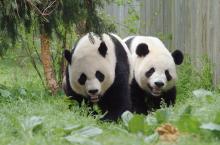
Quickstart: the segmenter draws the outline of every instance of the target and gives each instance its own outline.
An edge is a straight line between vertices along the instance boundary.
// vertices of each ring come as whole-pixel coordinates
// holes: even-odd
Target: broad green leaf
[[[27,95],[27,93],[25,89],[23,88],[21,88],[17,91],[19,91],[19,94],[23,96]]]
[[[151,126],[157,125],[158,124],[157,120],[154,116],[150,115],[148,115],[146,119],[147,124]]]
[[[71,135],[64,137],[65,139],[72,143],[77,143],[82,144],[86,142],[87,138],[83,137],[82,137],[79,135],[74,134],[76,135]]]
[[[155,116],[159,124],[166,122],[168,122],[169,117],[170,115],[170,111],[167,109],[159,109],[161,110],[158,110],[155,112]]]
[[[213,93],[204,89],[197,89],[199,90],[194,90],[193,93],[194,96],[198,98],[204,97],[207,96],[212,96],[213,94]]]
[[[145,117],[142,115],[134,115],[128,123],[128,130],[131,132],[137,133],[138,132],[144,132],[145,128]]]
[[[220,124],[220,112],[217,112],[216,115],[214,122],[215,123]]]
[[[78,124],[76,125],[69,125],[64,128],[65,131],[71,131],[77,129],[81,127],[82,126]]]
[[[210,104],[214,103],[215,101],[214,97],[212,96],[206,96],[206,101]]]
[[[153,133],[154,133],[156,126],[157,128],[158,123],[156,117],[151,115],[148,115],[145,121],[146,123],[145,124],[145,128],[144,133],[148,135],[152,134]]]
[[[66,140],[73,144],[77,144],[88,145],[102,145],[98,142],[94,141],[82,136],[75,134],[73,135],[71,135],[64,137]]]
[[[201,123],[199,121],[196,117],[192,116],[192,106],[190,105],[188,105],[181,114],[179,120],[177,120],[177,124],[178,128],[182,131],[191,132],[199,132],[199,127]]]
[[[180,117],[186,115],[191,115],[192,110],[192,106],[190,105],[186,106],[186,107],[182,113],[181,113]]]
[[[216,124],[211,122],[209,123],[205,123],[200,126],[200,128],[213,131],[220,131],[220,124]]]
[[[129,111],[125,111],[121,116],[122,119],[126,127],[127,126],[128,128],[128,122],[133,118],[133,114]]]
[[[89,127],[85,127],[83,128],[72,132],[72,134],[77,134],[84,137],[92,137],[102,134],[103,130],[102,132],[102,129],[95,127],[91,126],[87,126]]]
[[[29,118],[28,118],[24,121],[23,126],[25,130],[32,130],[37,127],[41,125],[43,122],[43,118],[39,116],[33,116]]]
[[[182,115],[178,121],[177,124],[178,128],[182,131],[189,132],[199,132],[199,129],[200,123],[197,118],[190,115],[184,114],[186,115]]]
[[[154,143],[159,140],[159,135],[156,131],[155,133],[144,138],[144,142],[147,143]]]
[[[2,97],[10,97],[11,95],[11,93],[7,90],[0,89],[0,93]]]

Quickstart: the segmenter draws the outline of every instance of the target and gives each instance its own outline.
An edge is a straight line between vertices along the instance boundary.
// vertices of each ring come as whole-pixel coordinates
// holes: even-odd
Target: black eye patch
[[[148,79],[155,71],[155,69],[153,67],[145,73],[145,75]]]
[[[168,82],[169,81],[173,78],[172,77],[167,69],[166,71],[165,69],[165,74]]]
[[[105,75],[104,77],[104,73],[103,75],[99,70],[98,72],[97,70],[95,75],[97,79],[101,82],[104,81]]]
[[[87,78],[85,74],[83,72],[80,76],[80,78],[78,80],[79,84],[84,85],[86,81]]]

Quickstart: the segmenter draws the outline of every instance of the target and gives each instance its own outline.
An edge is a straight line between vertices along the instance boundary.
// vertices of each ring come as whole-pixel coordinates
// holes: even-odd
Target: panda
[[[175,50],[174,52],[170,53],[161,40],[155,37],[147,36],[129,36],[123,40],[126,44],[130,50],[132,57],[133,64],[134,70],[134,77],[131,84],[131,90],[132,110],[137,113],[146,114],[151,111],[153,111],[160,108],[162,102],[165,102],[167,106],[174,105],[176,98],[176,85],[175,83],[177,78],[176,69],[176,65],[180,65],[183,61],[184,56],[180,50]]]
[[[97,104],[100,109],[102,113],[106,113],[101,120],[110,121],[117,121],[123,112],[127,110],[131,110],[130,88],[130,84],[133,76],[132,71],[132,64],[131,55],[126,45],[120,37],[112,33],[108,34],[104,34],[98,35],[94,33],[90,32],[78,40],[71,52],[67,50],[64,51],[64,56],[68,63],[65,76],[63,82],[63,89],[66,95],[78,101],[79,105],[84,101],[90,106]]]

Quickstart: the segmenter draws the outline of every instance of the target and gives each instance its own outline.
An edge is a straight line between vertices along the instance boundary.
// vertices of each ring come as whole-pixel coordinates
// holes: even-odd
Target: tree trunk
[[[49,88],[53,95],[57,92],[59,87],[55,77],[54,70],[52,66],[51,58],[50,45],[49,38],[47,34],[41,34],[41,38],[40,36],[41,42],[41,58],[43,66],[44,72],[44,76],[45,74],[47,84]]]
[[[60,64],[59,73],[59,83],[58,81],[60,88],[62,85],[63,79],[65,75],[66,64],[65,61],[63,54],[60,59],[60,63],[58,64]],[[65,32],[63,40],[63,43],[62,50],[63,48],[62,52],[66,49],[66,45],[67,41],[66,43],[67,36],[67,32],[65,29]]]

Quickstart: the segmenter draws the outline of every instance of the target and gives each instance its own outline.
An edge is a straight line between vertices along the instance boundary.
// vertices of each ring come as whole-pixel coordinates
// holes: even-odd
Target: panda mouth
[[[157,97],[161,95],[162,91],[159,87],[153,86],[155,87],[151,87],[148,83],[148,86],[150,89],[152,95]]]
[[[90,101],[93,103],[97,103],[99,101],[100,97],[100,95],[91,95],[93,96],[88,96],[90,97]]]

